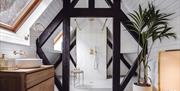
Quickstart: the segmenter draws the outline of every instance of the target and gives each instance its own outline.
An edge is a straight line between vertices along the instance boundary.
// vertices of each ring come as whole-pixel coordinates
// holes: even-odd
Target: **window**
[[[0,0],[0,27],[4,28],[11,31],[16,32],[17,30],[22,24],[25,20],[31,13],[33,9],[35,9],[40,2],[42,0]]]
[[[55,37],[54,42],[54,50],[57,51],[58,51],[62,52],[62,48],[63,38],[63,32],[61,32]]]

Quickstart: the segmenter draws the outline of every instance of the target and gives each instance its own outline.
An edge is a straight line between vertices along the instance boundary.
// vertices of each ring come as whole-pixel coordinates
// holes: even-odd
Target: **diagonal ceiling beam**
[[[62,9],[58,14],[53,20],[47,27],[39,37],[39,46],[42,47],[49,38],[54,32],[63,20],[65,17],[65,9]]]
[[[51,64],[43,51],[41,47],[37,46],[39,45],[38,39],[36,40],[37,52],[38,56],[42,59],[43,59],[43,64],[47,65],[51,65]],[[62,91],[62,87],[61,83],[55,75],[55,83],[57,87],[59,90],[60,91]]]
[[[113,7],[113,4],[111,0],[105,0],[107,4],[111,7]]]
[[[121,52],[120,54],[120,58],[121,60],[125,65],[128,69],[132,69],[130,68],[132,67],[124,57],[124,56]],[[137,76],[137,72],[135,72],[134,76]]]
[[[55,79],[56,88],[57,87],[59,91],[64,91],[62,89],[62,85],[60,84],[62,84],[57,77],[56,75],[54,79]]]
[[[106,68],[108,69],[112,62],[112,58],[111,56],[110,60],[109,60]]]
[[[76,39],[71,43],[70,47],[70,51],[73,49],[76,44]]]
[[[75,7],[79,0],[74,0],[71,2],[71,6],[74,7]]]
[[[136,59],[130,70],[127,74],[126,76],[121,83],[121,85],[120,86],[122,87],[123,91],[131,79],[136,73],[136,71],[138,67],[138,62],[141,56],[142,52],[141,50],[141,52]]]
[[[51,65],[51,64],[43,51],[42,48],[41,48],[37,46],[37,53],[39,57],[43,59],[43,64],[47,65]],[[40,45],[38,43],[38,39],[37,38],[36,45]]]
[[[131,66],[128,62],[124,57],[122,53],[119,53],[120,59],[128,69],[131,69]],[[112,62],[112,56],[108,62],[107,67],[108,69],[109,67]],[[112,49],[112,44],[107,38],[107,43],[110,48]],[[137,75],[137,73],[134,74]],[[108,29],[108,28],[107,27],[107,29]]]
[[[142,45],[141,41],[139,42],[139,36],[135,31],[131,31],[131,29],[129,25],[133,25],[132,24],[130,20],[122,10],[121,11],[121,20],[123,25],[131,35],[136,41],[138,43],[140,44],[138,45],[142,46],[141,43]]]
[[[70,57],[72,64],[73,62],[73,64],[76,69],[77,64],[76,63],[70,53]]]
[[[54,65],[55,68],[57,68],[62,61],[62,53],[60,53],[60,57],[59,58]],[[76,44],[76,40],[74,40],[72,44],[71,42],[70,49],[70,51],[73,49]],[[70,58],[75,67],[76,67],[76,63],[70,54]]]
[[[60,53],[60,56],[54,65],[55,69],[57,68],[62,61],[62,53]]]
[[[43,32],[39,37],[39,47],[42,47],[46,42],[49,38],[54,32],[57,28],[62,22],[63,20],[66,16],[67,11],[64,7],[56,16],[52,21],[46,28]],[[73,0],[75,1],[71,3],[71,7],[74,7],[79,0]]]

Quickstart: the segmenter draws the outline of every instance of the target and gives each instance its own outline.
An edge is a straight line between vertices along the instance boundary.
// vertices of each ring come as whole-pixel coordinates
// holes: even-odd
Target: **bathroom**
[[[75,8],[69,13],[71,16],[63,21],[63,19],[68,17],[60,12],[64,12],[63,4],[67,0],[25,0],[27,1],[19,0],[0,0],[0,71],[0,91],[61,91],[63,87],[64,91],[117,91],[122,87],[118,84],[125,82],[121,91],[134,91],[133,86],[138,78],[138,70],[136,71],[131,70],[140,52],[141,48],[138,44],[137,36],[134,37],[132,31],[128,31],[127,27],[123,24],[127,18],[131,19],[128,13],[138,10],[139,5],[142,5],[142,9],[148,6],[148,2],[152,1],[156,8],[162,9],[162,12],[169,13],[173,13],[168,21],[168,25],[172,27],[172,32],[176,34],[176,39],[171,38],[167,38],[162,39],[162,42],[158,41],[154,42],[151,53],[149,57],[149,65],[151,69],[148,74],[151,78],[151,84],[154,91],[163,91],[157,89],[162,88],[159,84],[159,56],[161,51],[172,50],[176,50],[180,49],[180,11],[179,13],[180,5],[180,0],[150,0],[146,1],[140,0],[121,0],[121,9],[127,17],[122,16],[121,22],[115,21],[119,11],[122,15],[121,11],[112,10],[111,5],[119,0],[70,0],[72,4]],[[23,80],[27,75],[27,79],[34,79],[32,80],[27,80],[27,84],[18,83],[20,87],[14,85],[14,90],[2,87],[9,82],[4,83],[9,71],[16,71],[20,73]],[[166,91],[180,91],[172,87],[176,85],[174,85]],[[19,81],[19,78],[12,79],[12,83],[11,85]],[[130,80],[126,81],[128,77],[126,76],[132,72]],[[118,62],[114,60],[121,57],[121,61],[118,65]],[[120,28],[121,32],[113,31]],[[57,15],[64,16],[62,19]],[[113,50],[114,47],[120,50]],[[65,30],[69,30],[71,32],[65,32]],[[113,75],[115,71],[117,75]],[[66,42],[62,43],[64,39]],[[63,61],[67,59],[70,61]],[[117,62],[117,66],[113,61],[114,62]],[[22,7],[20,8],[14,8],[16,7]],[[116,35],[116,38],[112,37]],[[3,70],[9,70],[6,72]],[[115,46],[120,44],[120,46]],[[47,30],[51,31],[46,32]]]

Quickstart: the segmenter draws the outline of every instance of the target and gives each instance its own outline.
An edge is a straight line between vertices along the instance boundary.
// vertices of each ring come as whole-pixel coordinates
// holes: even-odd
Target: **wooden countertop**
[[[54,66],[52,65],[42,65],[41,67],[37,68],[21,69],[13,70],[0,70],[0,74],[1,72],[4,73],[30,73],[42,70],[46,69],[51,68]]]

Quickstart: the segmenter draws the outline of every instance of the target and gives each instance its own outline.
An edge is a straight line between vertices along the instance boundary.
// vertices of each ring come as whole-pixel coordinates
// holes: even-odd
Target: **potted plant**
[[[173,28],[168,25],[168,17],[172,15],[173,14],[169,14],[160,12],[160,9],[156,9],[154,5],[152,3],[148,3],[148,8],[142,9],[141,5],[139,5],[139,9],[133,13],[130,13],[129,16],[130,16],[132,20],[129,26],[131,30],[131,31],[135,31],[139,36],[139,41],[138,41],[142,48],[142,50],[140,54],[140,57],[138,61],[138,80],[137,82],[133,84],[133,91],[152,91],[152,87],[150,82],[150,78],[148,76],[148,70],[151,68],[148,66],[150,54],[154,43],[155,43],[156,40],[160,40],[161,43],[163,37],[164,38],[172,38],[170,37],[176,38],[176,34],[170,31]],[[139,52],[139,48],[138,46],[138,50]]]

